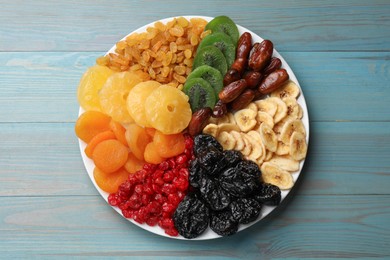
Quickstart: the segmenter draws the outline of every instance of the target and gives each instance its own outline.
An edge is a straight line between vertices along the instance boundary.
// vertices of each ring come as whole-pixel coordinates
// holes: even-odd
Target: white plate
[[[79,139],[79,145],[83,161],[89,176],[94,185],[103,198],[107,201],[109,194],[98,187],[94,179],[93,174],[94,165],[93,161],[86,156],[84,152],[86,145],[87,144]],[[172,237],[164,233],[164,230],[157,226],[152,227],[145,224],[140,224],[131,219],[127,219],[132,223],[150,232],[167,237],[177,239],[188,240],[182,236]],[[301,88],[301,93],[297,101],[301,106],[303,110],[303,116],[302,121],[306,129],[307,137],[307,144],[309,141],[309,120],[307,108],[303,93]],[[240,224],[238,232],[247,228],[255,224],[272,212],[277,207],[263,206],[260,216],[257,220],[249,224]],[[286,69],[289,75],[291,80],[295,82],[300,87],[299,83],[293,72],[288,64],[278,52],[274,49],[273,56],[278,57],[282,62],[282,68]],[[205,232],[196,238],[190,240],[204,240],[220,238],[221,237],[208,228]],[[237,25],[240,35],[245,32],[252,33],[252,42],[260,42],[264,39],[253,32],[239,25]],[[300,170],[292,174],[294,181],[297,181],[302,169],[305,160],[300,161]],[[130,33],[138,32],[138,33],[146,31],[146,28],[154,25],[155,21],[140,28]],[[202,18],[208,21],[212,20],[214,18],[203,16],[182,16],[188,19],[196,17]],[[291,190],[286,191],[282,191],[282,201],[284,200]],[[173,19],[175,17],[171,17],[160,20],[164,24]],[[119,208],[113,207],[119,214],[123,216]],[[116,46],[114,45],[108,52],[114,52]],[[79,109],[79,115],[84,112],[82,108]],[[122,40],[126,38],[126,35]]]

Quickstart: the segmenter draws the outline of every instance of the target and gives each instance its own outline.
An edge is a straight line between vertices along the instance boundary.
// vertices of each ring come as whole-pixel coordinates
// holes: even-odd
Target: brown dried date
[[[289,75],[285,69],[278,69],[267,76],[260,84],[260,85],[258,89],[262,94],[267,94],[275,90],[279,87],[285,82],[289,79]]]
[[[213,109],[212,116],[216,118],[218,118],[224,116],[227,112],[227,107],[225,103],[224,103],[220,100],[218,100],[218,101],[215,105]]]
[[[237,70],[233,69],[230,69],[225,75],[223,81],[223,85],[226,86],[233,82],[238,80],[241,79],[241,75],[240,74]]]
[[[237,58],[233,63],[231,66],[231,69],[233,69],[237,71],[241,76],[246,68],[247,60],[248,59],[241,58]]]
[[[244,73],[243,77],[245,80],[247,84],[248,88],[255,88],[260,82],[263,76],[262,75],[260,72],[250,71]]]
[[[248,65],[252,70],[256,71],[260,71],[266,66],[267,66],[272,56],[273,52],[273,43],[269,40],[265,40],[260,43],[255,43],[251,50],[249,58]]]
[[[191,120],[188,127],[188,132],[191,136],[195,136],[201,133],[212,113],[212,109],[208,107],[203,107],[205,108],[202,108],[193,113]]]
[[[249,105],[252,100],[254,99],[255,95],[255,91],[251,89],[245,89],[244,92],[231,102],[231,109],[236,110],[236,111],[244,108]]]
[[[234,82],[233,82],[226,86],[220,91],[218,96],[222,103],[228,103],[232,101],[238,97],[247,87],[247,84],[245,80],[243,79],[241,79]]]
[[[267,75],[275,71],[276,70],[281,68],[282,63],[280,59],[275,57],[273,57],[270,62],[263,71],[264,75]]]
[[[244,32],[240,37],[238,41],[236,53],[236,58],[239,58],[248,59],[249,54],[252,46],[252,37],[250,33],[248,32]]]

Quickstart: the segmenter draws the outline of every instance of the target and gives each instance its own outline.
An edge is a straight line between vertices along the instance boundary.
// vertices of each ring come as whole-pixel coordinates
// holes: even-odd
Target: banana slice
[[[277,155],[285,155],[289,154],[290,150],[290,145],[279,141],[278,144],[277,149],[275,153]]]
[[[264,161],[268,161],[272,159],[274,155],[274,153],[268,150],[266,152],[266,157],[265,155]]]
[[[230,134],[232,135],[236,142],[234,149],[234,150],[241,151],[243,149],[244,149],[245,144],[243,139],[242,138],[240,132],[236,131],[231,131]]]
[[[227,115],[229,119],[229,123],[236,124],[237,124],[233,114],[229,112],[228,114],[227,112]]]
[[[240,131],[240,129],[236,124],[230,123],[224,123],[216,125],[218,126],[218,131],[221,132],[225,131],[226,132],[236,131]]]
[[[278,141],[277,137],[275,133],[270,126],[265,123],[262,123],[260,127],[260,133],[261,139],[266,149],[272,152],[276,152],[278,143]]]
[[[263,123],[265,123],[269,125],[272,129],[274,126],[274,121],[273,117],[269,114],[265,112],[259,111],[258,113],[257,111],[256,119],[257,123],[259,126]]]
[[[280,139],[283,143],[288,144],[290,143],[290,139],[293,132],[299,132],[303,134],[304,135],[306,135],[306,131],[304,126],[301,120],[297,119],[289,119],[284,125],[282,129],[281,128]]]
[[[219,131],[218,130],[218,125],[214,124],[215,123],[211,123],[207,125],[206,125],[203,130],[202,132],[205,134],[208,134],[214,137],[216,137],[217,136]]]
[[[244,156],[248,156],[251,153],[252,149],[252,145],[245,134],[243,133],[241,133],[241,137],[244,142],[244,145],[243,149],[240,150],[241,152]]]
[[[230,119],[228,115],[230,113],[228,113],[223,116],[219,118],[217,118],[217,125],[225,123],[230,123]]]
[[[273,130],[278,137],[279,139],[281,131],[286,121],[286,117],[285,119],[283,119],[277,123],[275,124],[274,125]]]
[[[246,107],[244,108],[246,109],[250,109],[256,112],[257,114],[258,110],[258,109],[255,103],[253,102],[252,102]]]
[[[299,170],[299,161],[297,161],[293,159],[288,156],[275,156],[268,161],[276,165],[283,170],[289,171],[290,172],[294,172],[298,170]]]
[[[250,109],[242,109],[238,111],[233,115],[238,126],[243,132],[247,132],[253,129],[257,123],[256,118],[257,113]]]
[[[225,132],[220,132],[218,136],[216,138],[220,144],[221,144],[224,150],[230,150],[234,149],[236,143],[236,139],[229,133],[224,131]]]
[[[293,178],[289,172],[282,169],[276,165],[272,163],[268,162],[264,162],[261,167],[262,177],[262,178],[265,183],[269,183],[277,186],[282,190],[287,190],[292,188],[294,184]]]
[[[245,134],[249,136],[250,136],[254,139],[257,141],[255,142],[262,143],[262,140],[259,132],[254,130],[252,130],[247,133]]]
[[[262,152],[262,156],[257,159],[256,162],[260,167],[264,161],[266,157],[267,151],[265,147],[264,143],[261,143],[261,147],[263,154]]]
[[[301,106],[299,104],[299,108],[298,117],[300,119],[302,119],[303,115],[303,110]]]
[[[282,120],[287,114],[287,108],[286,104],[282,101],[282,99],[275,97],[269,97],[267,100],[276,104],[277,108],[275,115],[273,116],[275,124]]]
[[[252,151],[250,153],[247,157],[251,159],[249,160],[255,161],[263,155],[263,151],[261,142],[260,142],[254,138],[250,135],[247,134],[245,135],[247,139],[250,143],[252,147]]]
[[[305,135],[299,132],[295,132],[291,135],[290,144],[290,152],[289,152],[292,158],[299,161],[305,158],[306,156],[307,150],[307,146],[306,139]]]
[[[212,117],[211,116],[208,120],[208,124],[218,124],[218,118]]]
[[[287,117],[295,119],[300,119],[299,115],[300,111],[300,106],[297,102],[295,98],[291,97],[288,97],[283,100],[285,103],[287,107]]]
[[[258,111],[264,112],[268,113],[272,118],[274,116],[277,110],[277,106],[275,103],[271,102],[267,99],[261,99],[263,100],[258,100],[253,103],[258,107]]]
[[[277,97],[283,99],[290,97],[295,99],[299,96],[300,92],[300,91],[299,87],[292,81],[290,80],[287,82],[282,86],[271,93],[271,97]]]

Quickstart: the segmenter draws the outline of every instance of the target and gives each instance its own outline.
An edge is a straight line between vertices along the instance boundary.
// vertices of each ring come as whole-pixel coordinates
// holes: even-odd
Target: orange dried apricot
[[[108,193],[115,193],[120,185],[125,181],[129,178],[128,177],[129,173],[123,168],[120,169],[112,173],[107,173],[95,166],[93,174],[95,181],[99,188]]]
[[[105,172],[110,173],[114,172],[120,169],[126,162],[128,158],[128,148],[117,140],[106,140],[99,143],[95,148],[92,155],[92,158],[96,166]]]
[[[140,160],[136,157],[130,152],[128,156],[128,159],[124,166],[125,169],[130,173],[134,173],[137,171],[142,169],[145,162],[141,160]]]
[[[185,138],[183,134],[181,133],[169,135],[164,134],[159,131],[156,131],[153,140],[156,149],[158,153],[161,157],[168,158],[175,156],[184,152],[185,148]]]
[[[158,164],[164,161],[166,159],[162,157],[161,157],[158,152],[156,146],[157,145],[153,142],[150,142],[145,148],[144,156],[145,160],[147,163]]]
[[[131,151],[134,155],[134,156],[140,160],[144,161],[144,155],[145,147],[146,147],[148,143],[152,141],[152,139],[147,133],[144,128],[141,127],[136,124],[131,124],[127,127],[125,135],[127,142]]]
[[[128,146],[125,136],[126,129],[125,129],[123,125],[118,122],[114,121],[116,120],[111,120],[109,126],[112,131],[115,135],[116,139],[126,146]]]
[[[96,134],[87,145],[84,151],[86,155],[90,158],[92,158],[93,151],[100,142],[111,139],[116,139],[116,137],[114,133],[110,130]]]
[[[77,136],[83,141],[88,143],[93,137],[99,133],[110,129],[109,126],[111,119],[109,116],[101,112],[95,111],[87,111],[80,115],[80,116],[76,122],[75,127],[75,131]]]

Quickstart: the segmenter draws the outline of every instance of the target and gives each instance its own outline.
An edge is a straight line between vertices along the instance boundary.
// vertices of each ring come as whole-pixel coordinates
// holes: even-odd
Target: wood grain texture
[[[187,1],[169,1],[165,3],[158,1],[128,1],[122,0],[113,2],[106,0],[97,2],[92,0],[84,1],[68,1],[42,0],[26,3],[20,0],[1,0],[2,15],[0,19],[0,51],[104,51],[111,47],[112,43],[121,38],[131,31],[155,20],[180,15],[195,15],[216,16],[222,14],[228,15],[237,23],[252,30],[263,37],[272,39],[281,51],[352,51],[372,50],[390,51],[390,4],[387,0],[375,1],[340,1],[334,0],[323,3],[307,1],[259,1],[255,0],[247,1],[208,1],[206,9],[203,1],[192,1],[190,8]]]
[[[390,122],[377,123],[367,122],[346,122],[342,123],[322,122],[311,123],[309,154],[302,173],[299,187],[297,187],[296,193],[309,195],[318,194],[389,194],[390,162],[390,151],[388,147],[390,140]],[[90,181],[82,162],[73,123],[9,123],[0,125],[0,144],[0,196],[32,196],[55,195],[94,195],[98,194]]]
[[[292,68],[300,83],[308,105],[310,121],[390,121],[389,105],[390,95],[389,87],[390,77],[389,52],[380,52],[360,53],[350,52],[346,53],[340,52],[325,53],[321,52],[282,52],[281,54]],[[40,53],[30,52],[25,53],[13,52],[0,53],[0,78],[3,84],[0,85],[0,106],[6,111],[12,111],[12,113],[0,113],[0,122],[74,122],[78,114],[78,105],[76,95],[77,87],[80,79],[86,68],[93,65],[97,57],[104,54],[104,52],[81,53],[55,52]],[[26,107],[34,108],[26,111]]]
[[[9,249],[2,252],[2,257],[100,257],[127,257],[145,259],[156,257],[166,259],[191,257],[199,257],[213,259],[309,258],[324,258],[337,257],[344,258],[377,257],[384,258],[390,256],[389,245],[390,210],[388,206],[390,197],[386,196],[295,196],[280,210],[271,217],[232,237],[207,241],[178,241],[154,235],[128,222],[111,209],[100,197],[62,197],[0,198],[0,218],[2,222],[0,228],[0,241],[2,246]]]

